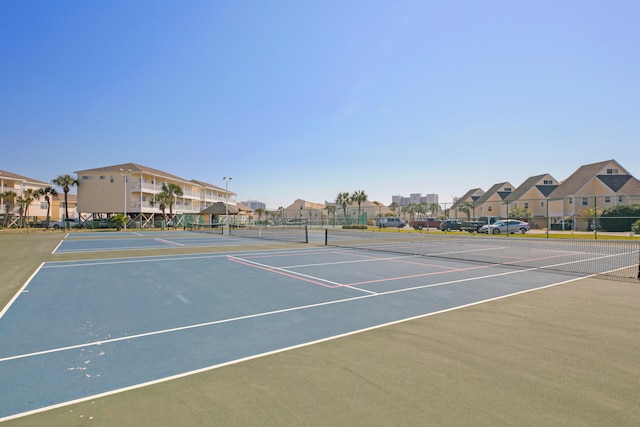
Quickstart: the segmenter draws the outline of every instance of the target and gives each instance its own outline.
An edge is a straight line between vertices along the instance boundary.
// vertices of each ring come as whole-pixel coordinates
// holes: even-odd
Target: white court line
[[[104,397],[177,379],[210,371],[216,369],[259,358],[305,347],[346,337],[353,335],[378,329],[406,322],[449,312],[507,298],[518,295],[573,282],[583,278],[573,278],[568,280],[521,291],[446,309],[389,322],[320,339],[250,356],[225,362],[194,370],[154,380],[117,389],[37,409],[0,418],[1,422],[55,409]],[[367,298],[372,296],[362,296],[357,298]]]
[[[372,298],[430,288],[497,277],[533,271],[539,268],[530,268],[525,270],[516,270],[475,277],[453,280],[432,284],[420,285],[408,288],[399,289],[347,298],[337,300],[299,306],[231,318],[213,321],[156,331],[91,342],[19,355],[0,358],[0,362],[59,352],[73,349],[96,346],[122,341],[175,332],[221,324],[242,320],[267,316],[299,310],[344,303],[367,298]]]
[[[31,281],[40,270],[43,267],[44,263],[41,263],[36,269],[34,272],[27,280],[24,284],[7,304],[0,313],[0,319],[3,319],[2,318],[6,312],[15,301],[21,293],[23,293],[26,288]]]
[[[64,240],[61,240],[51,253],[51,254],[55,254],[58,249],[62,244]]]

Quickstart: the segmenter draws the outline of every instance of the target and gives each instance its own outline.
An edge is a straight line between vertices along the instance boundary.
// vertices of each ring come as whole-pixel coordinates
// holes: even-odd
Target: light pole
[[[126,195],[127,191],[126,184],[127,186],[127,178],[128,174],[125,173],[124,169],[120,169],[121,174],[123,177],[124,197],[124,213],[123,211],[124,219],[124,228],[126,231],[127,227],[127,223],[128,221],[126,220],[127,212],[126,205],[127,207],[127,199]],[[129,169],[126,171],[130,174],[133,170]]]
[[[223,179],[225,183],[225,194],[226,198],[225,209],[225,218],[228,230],[227,229],[227,234],[230,234],[230,228],[228,214],[228,203],[229,197],[228,188],[228,184],[232,179],[232,177],[228,177],[227,179],[226,175]]]

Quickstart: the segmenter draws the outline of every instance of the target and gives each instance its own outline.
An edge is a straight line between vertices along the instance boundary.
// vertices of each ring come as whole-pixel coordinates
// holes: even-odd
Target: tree
[[[119,214],[115,214],[110,217],[110,221],[113,225],[118,231],[125,227],[126,223],[128,222],[128,218],[123,214],[125,213],[117,213]]]
[[[174,183],[163,183],[161,189],[162,190],[160,194],[164,193],[168,196],[167,200],[169,208],[169,219],[173,219],[173,213],[172,208],[175,202],[177,197],[183,196],[183,191],[181,187]]]
[[[347,205],[351,203],[351,197],[348,192],[342,192],[337,195],[336,200],[336,204],[342,207],[346,222],[347,222],[348,225],[347,209]]]
[[[328,214],[328,216],[333,216],[334,222],[334,226],[335,224],[335,219],[336,205],[330,204],[328,204],[325,208]]]
[[[512,209],[509,213],[508,217],[512,219],[516,219],[527,222],[530,222],[532,217],[532,213],[526,208],[517,208],[517,207]]]
[[[255,212],[258,214],[258,220],[259,224],[261,222],[261,218],[263,214],[266,211],[262,208],[257,208]]]
[[[152,207],[157,204],[162,213],[165,224],[167,222],[166,207],[171,201],[171,197],[169,193],[163,191],[155,195],[155,200],[150,203]]]
[[[439,204],[437,203],[432,203],[428,205],[428,211],[431,212],[432,216],[434,217],[438,217],[441,212],[441,208]]]
[[[28,215],[30,206],[33,201],[39,199],[40,196],[35,189],[28,188],[23,191],[21,196],[16,199],[20,207],[20,211],[21,219],[20,217],[21,227],[24,228],[26,223],[28,227]]]
[[[640,219],[640,204],[633,204],[631,205],[619,205],[605,209],[603,211],[600,217],[600,226],[606,231],[630,231],[634,223]]]
[[[457,209],[462,212],[466,214],[468,222],[469,220],[470,222],[472,212],[474,211],[475,206],[474,202],[470,201],[466,201],[461,203],[460,203]]]
[[[361,204],[367,201],[368,195],[362,190],[357,190],[352,194],[351,199],[352,202],[356,202],[358,205],[358,220],[360,224],[361,220],[360,222],[361,215]]]
[[[47,209],[45,229],[46,231],[49,227],[50,217],[51,197],[57,196],[57,192],[54,188],[50,186],[45,187],[41,188],[36,192],[41,196],[43,196],[47,204]]]
[[[397,202],[392,202],[389,206],[389,208],[394,214],[395,216],[397,209],[398,211],[399,205]]]
[[[78,181],[69,175],[67,174],[65,175],[60,175],[56,178],[52,180],[52,184],[62,187],[64,193],[65,207],[65,228],[69,228],[68,194],[70,190],[70,187],[76,186],[78,185]]]
[[[17,195],[14,191],[9,190],[0,194],[3,199],[5,204],[5,210],[4,227],[7,227],[9,218],[10,211],[12,210],[14,206],[16,201]]]

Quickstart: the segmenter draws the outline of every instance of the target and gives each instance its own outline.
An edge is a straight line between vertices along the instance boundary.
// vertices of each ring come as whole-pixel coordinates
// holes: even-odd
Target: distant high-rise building
[[[253,210],[254,211],[258,210],[256,209],[261,209],[266,210],[266,205],[265,203],[253,200],[248,200],[241,203],[247,206]]]

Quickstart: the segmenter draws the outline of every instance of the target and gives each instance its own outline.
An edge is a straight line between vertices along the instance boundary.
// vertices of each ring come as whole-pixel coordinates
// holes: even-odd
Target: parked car
[[[59,229],[65,228],[67,226],[65,220],[61,221],[50,221],[49,226],[50,228]],[[69,228],[82,228],[82,223],[81,223],[75,219],[70,219],[68,220]]]
[[[441,225],[441,221],[435,218],[422,218],[424,219],[420,219],[412,221],[408,224],[416,230],[421,230],[424,228],[437,228]]]
[[[530,225],[526,222],[521,221],[513,219],[503,220],[497,221],[492,224],[488,225],[484,225],[480,228],[479,233],[489,233],[493,234],[508,233],[513,234],[517,232],[523,234],[530,230]]]
[[[375,225],[382,228],[393,227],[401,228],[405,227],[406,223],[399,218],[397,217],[377,217],[376,220]]]
[[[442,231],[450,231],[455,230],[460,231],[461,229],[462,221],[460,220],[444,220],[440,225],[439,229]]]

